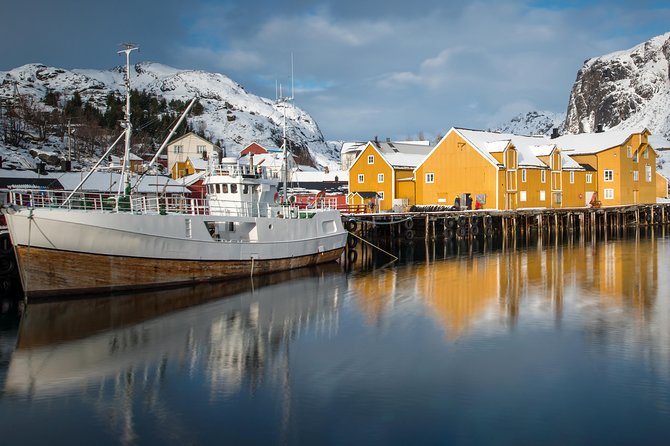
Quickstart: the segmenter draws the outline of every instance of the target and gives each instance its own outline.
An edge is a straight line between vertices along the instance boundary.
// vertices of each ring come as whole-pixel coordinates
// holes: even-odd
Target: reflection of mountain
[[[545,249],[541,248],[438,261],[396,271],[357,276],[351,280],[351,289],[357,294],[359,304],[371,321],[377,320],[400,296],[407,295],[421,298],[446,331],[449,338],[465,335],[475,326],[486,328],[499,322],[512,327],[520,317],[536,317],[549,311],[553,312],[557,321],[562,319],[566,289],[578,289],[572,297],[577,308],[594,304],[613,306],[632,311],[635,316],[645,320],[648,312],[655,305],[658,292],[658,240],[615,241],[591,245],[567,245]]]
[[[255,290],[233,295],[229,294],[251,288],[251,280],[242,281],[231,290],[230,284],[205,285],[159,292],[106,298],[30,305],[20,328],[18,346],[12,356],[5,385],[7,393],[29,396],[50,395],[78,391],[111,378],[115,379],[156,367],[157,373],[170,362],[177,361],[192,368],[205,370],[213,392],[217,394],[249,377],[253,380],[272,358],[282,344],[303,324],[316,320],[333,324],[341,301],[338,297],[346,283],[338,268],[335,272],[320,268],[300,270],[254,279]],[[166,312],[203,302],[207,303],[148,320]],[[225,299],[215,300],[223,295],[231,295]]]

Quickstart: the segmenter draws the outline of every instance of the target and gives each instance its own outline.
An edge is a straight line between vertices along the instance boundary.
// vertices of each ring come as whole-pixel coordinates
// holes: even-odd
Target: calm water
[[[19,327],[5,317],[0,335],[0,436],[2,444],[338,444],[483,444],[487,445],[554,444],[668,444],[670,433],[670,240],[661,238],[542,247],[413,263],[375,271],[343,273],[337,265],[317,270],[306,270],[227,285],[209,285],[177,290],[29,306]],[[403,257],[435,258],[437,249],[431,249],[427,256],[421,243]]]

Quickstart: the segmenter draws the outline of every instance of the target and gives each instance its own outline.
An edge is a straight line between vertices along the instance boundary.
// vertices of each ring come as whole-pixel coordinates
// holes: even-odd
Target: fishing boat
[[[126,111],[122,133],[93,167],[94,171],[125,135],[124,177],[116,194],[89,194],[79,190],[88,176],[71,192],[16,190],[10,191],[10,204],[3,208],[16,256],[24,292],[27,298],[146,288],[229,279],[291,269],[334,261],[341,256],[348,236],[335,205],[322,197],[305,207],[297,207],[286,194],[280,195],[279,184],[262,166],[242,165],[230,159],[211,165],[204,181],[207,193],[204,199],[162,195],[149,196],[134,194],[129,166],[131,125],[129,55],[135,47],[129,46],[124,50],[126,57]],[[148,166],[152,167],[194,101],[188,107]]]

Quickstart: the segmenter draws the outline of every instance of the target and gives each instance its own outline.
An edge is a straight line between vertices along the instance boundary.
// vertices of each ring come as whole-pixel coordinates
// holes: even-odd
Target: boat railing
[[[206,199],[192,198],[181,195],[157,196],[153,195],[121,196],[114,194],[82,192],[73,194],[70,198],[70,192],[66,191],[40,190],[16,190],[9,190],[9,202],[22,207],[35,208],[59,208],[71,210],[79,210],[117,212],[126,212],[138,214],[149,214],[232,215],[244,217],[259,217],[308,218],[320,210],[337,209],[336,200],[324,199],[317,200],[311,206],[302,206],[296,203],[243,202],[234,200],[210,202]]]
[[[223,164],[219,165],[212,166],[212,175],[220,175],[234,177],[251,177],[263,179],[270,179],[270,174],[268,170],[265,166],[255,166],[235,164]]]

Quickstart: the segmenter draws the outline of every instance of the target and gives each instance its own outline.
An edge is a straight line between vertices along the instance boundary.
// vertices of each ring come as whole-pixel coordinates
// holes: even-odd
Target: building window
[[[379,198],[380,202],[382,200],[384,200],[384,192],[382,191],[378,192],[377,193],[377,194]]]
[[[368,164],[374,164],[374,155],[368,155],[368,156],[367,160]]]
[[[607,182],[611,182],[614,180],[613,177],[613,170],[611,170],[607,169],[609,170],[604,170],[604,181]]]
[[[198,145],[197,148],[197,153],[201,154],[205,152],[205,145]]]
[[[520,191],[519,194],[519,198],[520,202],[526,202],[527,200],[527,192],[525,191]]]
[[[384,175],[383,173],[379,173],[378,176],[378,183],[384,183]]]
[[[545,201],[546,199],[546,192],[543,190],[541,190],[539,196],[540,201]]]
[[[526,182],[527,174],[526,169],[522,169],[521,172],[521,182],[524,183]],[[521,200],[524,201],[526,200]]]
[[[604,189],[604,198],[609,200],[614,199],[614,189],[610,189],[612,188],[608,189]]]
[[[575,176],[575,172],[573,171],[572,170],[569,174],[569,180],[570,184],[574,184]]]
[[[633,156],[632,150],[632,146],[630,145],[628,145],[627,148],[627,156],[628,158],[632,158]]]
[[[646,173],[646,182],[652,182],[652,168],[650,165],[646,165],[645,169]]]
[[[591,184],[592,182],[592,173],[586,173],[585,178],[587,184]]]
[[[645,159],[648,159],[649,157],[649,152],[648,148],[645,148],[644,153],[644,155],[643,155]]]
[[[428,183],[434,183],[434,173],[426,173],[425,176],[425,182]]]
[[[639,171],[635,170],[633,172],[633,181],[639,181]]]
[[[175,145],[173,148],[173,153],[177,154],[182,153],[183,153],[183,145]]]
[[[358,183],[364,183],[365,179],[364,181],[364,174],[358,174]]]
[[[541,170],[540,175],[541,183],[546,183],[546,172],[545,170]]]

